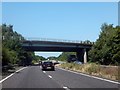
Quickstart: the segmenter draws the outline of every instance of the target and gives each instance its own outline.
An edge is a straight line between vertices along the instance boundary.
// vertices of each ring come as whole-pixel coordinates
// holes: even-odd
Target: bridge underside
[[[90,49],[79,48],[75,48],[67,47],[69,48],[63,47],[46,47],[32,46],[28,46],[30,47],[26,46],[26,48],[24,45],[23,48],[27,51],[38,51],[51,52],[76,52],[76,55],[79,61],[86,63],[87,61],[87,56],[88,58],[87,53],[89,50]]]
[[[54,52],[78,52],[83,48],[78,48],[64,47],[42,47],[36,46],[32,46],[26,47],[28,46],[23,46],[24,49],[28,51],[45,51],[49,52],[47,51]]]
[[[22,48],[23,48],[27,51],[45,51],[49,52],[47,51],[54,52],[76,52],[77,57],[79,61],[86,63],[87,61],[87,53],[90,49],[92,45],[83,44],[75,43],[70,43],[56,42],[51,42],[47,41],[49,42],[45,41],[26,41],[22,43]]]

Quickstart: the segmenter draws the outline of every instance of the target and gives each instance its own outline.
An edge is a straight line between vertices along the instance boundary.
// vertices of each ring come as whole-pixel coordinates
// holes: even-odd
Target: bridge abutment
[[[83,49],[80,49],[80,50],[76,52],[77,59],[82,62],[84,62],[83,59],[84,59],[83,56],[84,56]]]
[[[87,63],[88,59],[87,61],[88,57],[88,52],[85,48],[84,50],[84,63]]]
[[[86,49],[80,49],[80,50],[76,52],[76,57],[77,55],[78,60],[84,63],[87,63],[88,55],[88,50]]]
[[[92,47],[92,43],[87,43],[83,42],[85,43],[80,42],[82,43],[78,42],[80,43],[72,42],[65,42],[61,41],[63,42],[60,42],[56,41],[58,42],[52,41],[43,41],[45,40],[40,41],[28,40],[24,41],[22,41],[22,48],[23,48],[27,51],[52,51],[57,52],[55,51],[60,52],[58,51],[63,52],[76,52],[76,57],[77,55],[78,60],[84,63],[87,63],[88,56],[88,52],[91,48]]]

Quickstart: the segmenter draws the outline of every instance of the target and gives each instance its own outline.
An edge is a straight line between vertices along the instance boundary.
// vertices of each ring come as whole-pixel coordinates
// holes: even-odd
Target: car
[[[78,61],[74,61],[75,64],[84,64],[82,62]]]
[[[50,69],[54,71],[55,69],[54,63],[51,61],[46,61],[41,63],[43,64],[40,66],[42,66],[42,70],[50,70]]]
[[[58,62],[54,62],[54,65],[61,64]]]
[[[66,61],[70,62],[68,63],[73,62],[77,60],[76,55],[68,55],[68,60]]]

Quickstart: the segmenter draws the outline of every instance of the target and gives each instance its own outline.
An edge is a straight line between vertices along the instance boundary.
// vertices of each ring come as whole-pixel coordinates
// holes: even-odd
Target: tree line
[[[11,25],[2,24],[0,27],[2,27],[2,66],[11,65],[12,63],[12,65],[16,64],[26,66],[26,65],[30,65],[32,60],[33,60],[35,56],[33,52],[28,52],[22,49],[21,45],[21,41],[24,40],[25,40],[23,36],[19,34],[15,31],[13,31],[13,26]]]
[[[101,31],[99,37],[96,41],[89,53],[89,60],[92,62],[96,62],[100,64],[109,65],[119,65],[120,63],[120,26],[113,26],[113,24],[108,24],[104,23],[101,27]]]
[[[120,65],[120,26],[113,26],[113,24],[107,24],[105,23],[101,25],[101,30],[98,38],[94,43],[91,50],[88,53],[88,62],[92,62],[104,65]],[[73,52],[64,52],[57,58],[60,60],[66,61],[67,60],[67,56],[71,54],[75,55],[77,53]]]
[[[69,55],[73,54],[75,55],[77,53],[73,52],[64,52],[60,55],[57,57],[50,57],[46,58],[41,56],[37,56],[32,52],[25,51],[21,46],[21,41],[26,39],[21,35],[19,34],[15,31],[13,31],[13,26],[11,25],[2,24],[0,27],[1,28],[2,26],[2,65],[15,64],[22,65],[24,66],[32,64],[32,62],[38,62],[40,60],[55,59],[63,61],[66,61],[68,56]],[[98,38],[94,43],[91,50],[89,52],[89,57],[88,55],[89,62],[93,62],[106,65],[119,65],[120,63],[120,26],[113,26],[113,24],[108,24],[104,23],[101,27],[101,29],[100,34]]]

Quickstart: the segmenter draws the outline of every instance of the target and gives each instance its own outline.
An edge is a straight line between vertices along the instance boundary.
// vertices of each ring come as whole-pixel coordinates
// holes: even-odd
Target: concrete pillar
[[[85,50],[81,49],[80,50],[76,52],[76,54],[78,61],[83,62],[84,62],[84,51]]]
[[[87,63],[87,51],[88,50],[84,49],[84,63]]]

